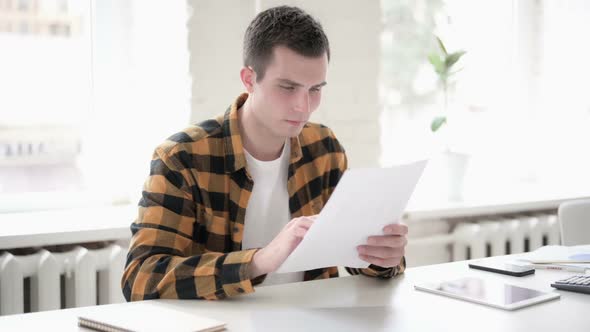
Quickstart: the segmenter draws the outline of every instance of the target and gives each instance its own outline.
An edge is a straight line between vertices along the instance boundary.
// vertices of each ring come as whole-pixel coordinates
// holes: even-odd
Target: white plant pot
[[[446,151],[443,154],[443,162],[445,166],[448,183],[447,192],[448,196],[447,198],[451,201],[459,201],[463,200],[464,182],[465,177],[470,158],[469,154]]]

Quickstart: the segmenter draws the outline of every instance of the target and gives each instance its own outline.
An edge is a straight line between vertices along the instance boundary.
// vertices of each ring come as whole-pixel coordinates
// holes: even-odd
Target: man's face
[[[267,68],[262,80],[254,83],[250,94],[252,109],[257,122],[266,133],[279,138],[294,137],[298,135],[309,118],[319,105],[321,100],[322,86],[326,84],[326,76],[328,64],[327,54],[315,58],[302,56],[286,47],[279,46],[274,48],[272,59]]]

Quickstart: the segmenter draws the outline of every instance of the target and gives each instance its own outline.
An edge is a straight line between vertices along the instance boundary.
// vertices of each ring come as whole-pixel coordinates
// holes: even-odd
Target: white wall
[[[191,123],[199,122],[216,116],[224,112],[239,94],[244,91],[239,75],[242,64],[242,46],[243,34],[249,23],[255,15],[255,5],[253,0],[188,0],[188,5],[191,9],[191,15],[188,22],[188,42],[190,53],[190,72],[192,76]]]

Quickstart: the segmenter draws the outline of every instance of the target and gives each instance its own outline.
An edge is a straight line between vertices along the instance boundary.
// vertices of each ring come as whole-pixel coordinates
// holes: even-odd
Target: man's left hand
[[[399,223],[387,225],[383,229],[383,235],[377,235],[368,237],[367,244],[358,246],[357,250],[361,259],[375,265],[385,268],[389,268],[394,267],[400,264],[401,260],[405,253],[405,247],[407,243],[406,234],[407,236],[408,229],[407,225]]]

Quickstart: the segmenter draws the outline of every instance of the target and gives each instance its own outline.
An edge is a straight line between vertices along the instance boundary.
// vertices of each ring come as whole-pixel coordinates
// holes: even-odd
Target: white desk
[[[427,331],[562,331],[590,331],[590,295],[560,291],[561,298],[511,312],[413,290],[415,281],[437,278],[451,278],[466,275],[475,275],[501,279],[519,285],[551,291],[550,283],[573,274],[569,272],[538,270],[535,275],[518,278],[469,269],[465,261],[407,269],[405,274],[392,280],[380,280],[359,276],[257,288],[254,294],[213,302],[197,300],[155,300],[151,302],[160,306],[211,317],[226,322],[229,331]],[[94,310],[101,310],[101,306],[0,317],[0,331],[87,331],[77,327],[77,314]],[[113,305],[124,309],[134,307],[135,303]]]

